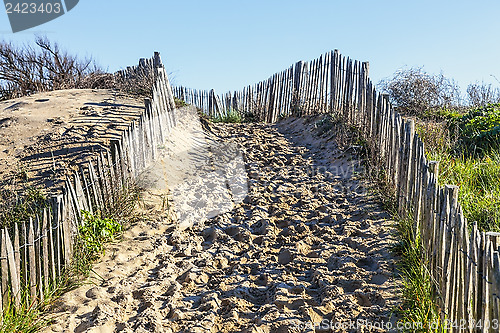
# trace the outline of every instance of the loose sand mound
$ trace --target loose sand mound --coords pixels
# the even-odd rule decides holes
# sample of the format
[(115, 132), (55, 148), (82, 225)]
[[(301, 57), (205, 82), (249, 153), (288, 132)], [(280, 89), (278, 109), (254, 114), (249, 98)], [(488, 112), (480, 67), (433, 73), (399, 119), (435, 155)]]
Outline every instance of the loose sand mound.
[[(166, 200), (169, 169), (166, 162), (158, 162), (149, 175), (150, 192), (145, 198), (144, 206), (157, 216), (156, 220), (135, 225), (125, 233), (123, 242), (110, 246), (105, 257), (94, 268), (99, 277), (92, 280), (95, 284), (84, 285), (62, 297), (52, 309), (56, 322), (46, 332), (354, 332), (383, 331), (372, 327), (356, 327), (355, 320), (365, 320), (378, 324), (392, 320), (391, 311), (397, 304), (398, 283), (394, 278), (394, 261), (388, 250), (393, 241), (389, 218), (367, 189), (371, 185), (358, 177), (361, 170), (357, 159), (337, 146), (332, 138), (335, 130), (324, 126), (322, 117), (309, 119), (290, 119), (274, 125), (258, 124), (226, 124), (210, 125), (211, 137), (225, 144), (232, 142), (240, 147), (245, 158), (248, 181), (248, 196), (230, 210), (182, 229), (170, 217), (175, 216), (175, 200), (170, 214)], [(180, 145), (188, 139), (177, 136), (170, 139)]]
[(131, 121), (138, 118), (144, 109), (144, 100), (131, 97), (109, 90), (71, 89), (35, 94), (31, 96), (0, 102), (0, 177), (3, 181), (4, 186), (22, 173), (24, 185), (39, 187), (56, 187), (66, 173), (80, 163), (87, 160), (90, 155), (108, 145), (110, 139), (119, 137), (120, 132), (128, 126)]

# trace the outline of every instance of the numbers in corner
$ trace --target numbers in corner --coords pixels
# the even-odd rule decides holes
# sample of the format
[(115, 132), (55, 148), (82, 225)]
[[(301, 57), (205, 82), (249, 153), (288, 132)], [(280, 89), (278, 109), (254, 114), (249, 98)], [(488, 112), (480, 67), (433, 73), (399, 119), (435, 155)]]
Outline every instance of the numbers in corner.
[(62, 7), (60, 2), (43, 2), (39, 4), (32, 2), (15, 3), (6, 2), (5, 6), (7, 14), (44, 14), (42, 13), (49, 14), (58, 14), (62, 12)]

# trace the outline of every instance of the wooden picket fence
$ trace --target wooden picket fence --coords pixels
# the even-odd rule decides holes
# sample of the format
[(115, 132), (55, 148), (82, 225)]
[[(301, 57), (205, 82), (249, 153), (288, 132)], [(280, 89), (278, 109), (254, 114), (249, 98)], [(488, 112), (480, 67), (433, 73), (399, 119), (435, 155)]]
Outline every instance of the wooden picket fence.
[(0, 289), (2, 297), (0, 304), (0, 314), (8, 307), (18, 308), (22, 305), (34, 306), (50, 293), (72, 261), (75, 240), (78, 233), (78, 228), (83, 224), (82, 211), (87, 211), (93, 214), (112, 208), (121, 191), (127, 188), (129, 182), (135, 178), (157, 157), (159, 146), (163, 144), (170, 129), (175, 123), (172, 111), (175, 107), (172, 90), (165, 69), (162, 64), (159, 54), (155, 53), (152, 59), (141, 59), (139, 66), (130, 67), (124, 72), (116, 74), (130, 78), (139, 73), (150, 72), (154, 79), (153, 98), (145, 100), (145, 110), (139, 119), (131, 123), (128, 129), (124, 131), (119, 139), (112, 140), (109, 148), (98, 152), (93, 160), (79, 167), (79, 171), (67, 175), (64, 188), (57, 192), (62, 193), (49, 199), (49, 208), (44, 209), (39, 215), (29, 220), (6, 227), (1, 230), (0, 249)]
[(310, 115), (324, 113), (334, 113), (342, 117), (346, 123), (356, 126), (373, 148), (373, 158), (377, 159), (386, 177), (397, 193), (398, 210), (401, 217), (410, 216), (413, 221), (414, 237), (420, 240), (426, 255), (427, 268), (435, 283), (436, 297), (443, 319), (450, 320), (451, 331), (486, 332), (497, 332), (500, 318), (500, 233), (478, 231), (477, 224), (468, 225), (458, 200), (458, 186), (438, 185), (439, 166), (437, 162), (427, 160), (424, 151), (424, 144), (415, 131), (414, 121), (403, 117), (394, 110), (386, 96), (377, 92), (368, 76), (369, 64), (344, 57), (335, 49), (310, 62), (300, 62), (266, 80), (236, 92), (216, 95), (214, 91), (201, 91), (180, 87), (173, 88), (176, 97), (199, 108), (209, 117), (218, 117), (234, 112), (269, 122), (275, 122), (281, 117)]
[(350, 95), (363, 83), (358, 80), (366, 80), (359, 74), (367, 72), (367, 64), (339, 57), (338, 52), (330, 52), (310, 62), (301, 61), (283, 71), (275, 74), (265, 81), (246, 87), (241, 91), (231, 92), (221, 95), (215, 94), (214, 90), (207, 91), (191, 89), (180, 86), (172, 88), (176, 97), (199, 108), (207, 115), (211, 117), (220, 117), (236, 111), (243, 115), (251, 115), (256, 119), (274, 123), (278, 118), (292, 115), (297, 116), (328, 112), (334, 110), (345, 109), (357, 103), (362, 96)]
[[(154, 79), (153, 98), (145, 100), (145, 111), (138, 121), (132, 123), (119, 139), (112, 141), (109, 149), (99, 152), (93, 161), (81, 166), (78, 172), (68, 175), (62, 193), (49, 199), (50, 206), (33, 219), (4, 228), (0, 236), (1, 309), (10, 306), (20, 307), (21, 303), (32, 304), (39, 302), (58, 280), (71, 262), (75, 238), (82, 223), (82, 210), (96, 213), (111, 207), (120, 190), (141, 173), (158, 155), (158, 148), (175, 122), (172, 111), (175, 107), (174, 96), (196, 106), (213, 118), (236, 112), (269, 122), (275, 122), (281, 117), (333, 113), (341, 115), (346, 122), (357, 127), (374, 148), (373, 152), (397, 194), (399, 215), (413, 218), (414, 234), (421, 242), (426, 254), (427, 267), (435, 282), (436, 296), (444, 318), (463, 325), (463, 331), (476, 332), (494, 332), (500, 316), (500, 234), (479, 231), (476, 224), (468, 225), (458, 200), (458, 187), (438, 185), (439, 163), (425, 159), (423, 142), (416, 133), (413, 120), (401, 117), (390, 104), (387, 97), (377, 92), (368, 76), (369, 64), (350, 59), (333, 50), (310, 62), (300, 62), (266, 80), (237, 92), (216, 95), (214, 91), (199, 91), (181, 87), (171, 88), (159, 54), (117, 74), (129, 79), (141, 73), (152, 73)], [(453, 331), (461, 330), (454, 326)]]

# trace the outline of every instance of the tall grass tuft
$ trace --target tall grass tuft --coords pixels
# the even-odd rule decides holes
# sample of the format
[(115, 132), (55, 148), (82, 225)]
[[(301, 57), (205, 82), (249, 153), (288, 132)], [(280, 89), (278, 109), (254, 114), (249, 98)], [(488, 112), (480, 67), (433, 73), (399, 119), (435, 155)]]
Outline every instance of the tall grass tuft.
[(470, 224), (473, 222), (477, 222), (479, 229), (486, 231), (500, 231), (500, 152), (493, 151), (481, 157), (465, 156), (455, 156), (449, 153), (435, 154), (430, 154), (429, 158), (440, 161), (440, 175), (438, 178), (441, 184), (451, 184), (460, 186), (459, 195), (459, 200), (464, 210), (465, 216)]
[(26, 304), (24, 301), (19, 308), (14, 309), (11, 304), (6, 308), (3, 309), (3, 319), (0, 326), (0, 332), (5, 333), (17, 332), (28, 333), (33, 333), (37, 332), (42, 328), (47, 325), (47, 321), (43, 319), (41, 315), (42, 313), (40, 307), (33, 304)]
[(231, 109), (228, 112), (222, 115), (212, 118), (211, 121), (215, 123), (239, 123), (243, 122), (244, 118), (243, 117), (237, 110)]
[(177, 108), (179, 108), (184, 107), (189, 105), (185, 102), (185, 101), (178, 98), (174, 97), (175, 107)]
[(443, 325), (440, 317), (439, 310), (435, 302), (435, 284), (430, 273), (427, 268), (428, 264), (423, 251), (419, 236), (413, 229), (413, 219), (410, 217), (397, 219), (396, 227), (400, 241), (393, 247), (393, 251), (400, 256), (399, 267), (399, 271), (402, 278), (403, 286), (402, 290), (403, 302), (397, 312), (405, 326), (412, 327), (412, 332), (444, 332)]
[(0, 189), (0, 227), (11, 227), (15, 223), (19, 223), (25, 221), (29, 221), (30, 217), (34, 219), (42, 214), (44, 208), (49, 208), (50, 206), (46, 196), (44, 192), (37, 188), (29, 187), (25, 188), (22, 195), (5, 187), (6, 188)]

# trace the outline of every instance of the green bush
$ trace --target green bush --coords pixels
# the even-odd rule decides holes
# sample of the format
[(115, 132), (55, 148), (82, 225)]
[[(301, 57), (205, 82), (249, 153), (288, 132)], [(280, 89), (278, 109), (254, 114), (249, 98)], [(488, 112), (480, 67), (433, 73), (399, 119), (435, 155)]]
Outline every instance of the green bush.
[(114, 240), (116, 235), (122, 231), (122, 226), (117, 222), (110, 218), (101, 218), (100, 215), (93, 215), (86, 211), (82, 211), (84, 221), (83, 225), (79, 227), (79, 236), (82, 241), (84, 247), (91, 253), (98, 255), (104, 253), (104, 244)]
[(178, 98), (174, 97), (175, 107), (178, 108), (184, 107), (188, 105), (185, 101)]
[(500, 104), (491, 104), (486, 106), (474, 109), (459, 117), (455, 117), (450, 121), (450, 125), (458, 130), (459, 140), (459, 148), (468, 153), (469, 154), (478, 155), (482, 155), (491, 151), (500, 149)]
[(91, 270), (93, 262), (98, 259), (100, 255), (104, 254), (104, 245), (109, 242), (114, 241), (116, 237), (122, 230), (122, 225), (111, 218), (102, 218), (99, 214), (93, 215), (86, 211), (82, 211), (84, 221), (83, 225), (79, 227), (79, 232), (75, 248), (73, 267), (75, 271), (72, 275), (76, 277), (83, 276), (87, 276)]
[(215, 123), (221, 123), (219, 122), (226, 123), (239, 123), (243, 122), (243, 118), (241, 114), (236, 110), (230, 109), (226, 114), (210, 119)]

